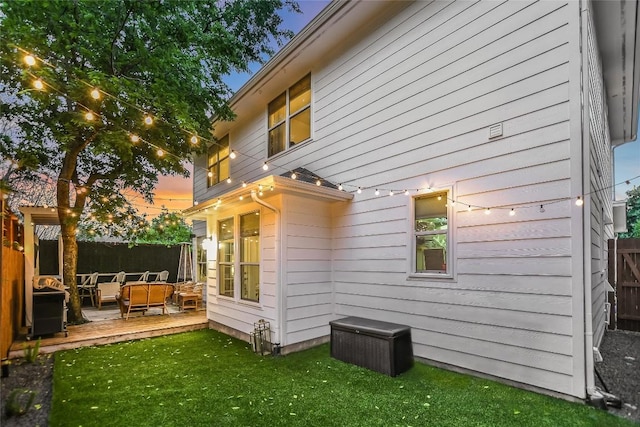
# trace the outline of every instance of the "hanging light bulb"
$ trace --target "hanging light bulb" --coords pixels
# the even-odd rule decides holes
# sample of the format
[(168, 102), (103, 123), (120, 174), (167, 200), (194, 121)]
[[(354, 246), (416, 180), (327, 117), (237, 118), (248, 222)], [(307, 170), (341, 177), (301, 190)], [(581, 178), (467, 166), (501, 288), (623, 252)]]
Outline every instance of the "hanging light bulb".
[(404, 193), (405, 196), (409, 196), (409, 191), (407, 190), (405, 190)]
[(230, 154), (229, 155), (229, 156), (231, 159), (235, 159), (237, 156), (234, 150), (232, 150)]
[(394, 191), (392, 190), (389, 191), (389, 196), (393, 196), (394, 195)]
[(36, 61), (35, 57), (30, 54), (28, 54), (23, 57), (24, 61), (28, 66), (32, 66), (35, 65)]
[(576, 206), (583, 206), (584, 202), (584, 200), (580, 197), (582, 196), (578, 196), (575, 202)]
[(343, 191), (343, 187), (342, 184), (339, 184), (338, 186), (338, 190), (341, 191)]
[(266, 171), (270, 168), (269, 167), (267, 163), (265, 161), (262, 167), (263, 170)]
[(270, 191), (274, 191), (274, 186), (270, 186)]
[(144, 118), (144, 122), (146, 125), (150, 125), (153, 124), (153, 119), (150, 115), (146, 115)]
[(231, 184), (232, 181), (230, 177), (228, 177), (226, 181), (228, 184)]
[(100, 99), (101, 95), (100, 91), (96, 88), (94, 88), (91, 92), (90, 94), (92, 98), (96, 100)]
[(362, 191), (361, 187), (358, 187), (357, 192), (357, 194), (361, 194), (362, 192)]
[(93, 121), (95, 119), (95, 115), (90, 111), (88, 111), (85, 115), (85, 119), (88, 121)]
[(512, 208), (509, 213), (510, 216), (515, 216), (516, 212), (515, 212), (514, 208)]
[(541, 203), (539, 211), (540, 213), (544, 213), (545, 211), (545, 209), (543, 205)]
[(208, 171), (207, 176), (209, 177), (213, 177), (213, 173), (212, 171)]
[(245, 188), (247, 187), (247, 184), (244, 180), (242, 183), (242, 187)]
[(442, 196), (440, 195), (438, 195), (437, 198), (438, 201), (442, 200)]
[(292, 172), (290, 177), (294, 180), (297, 179), (297, 174), (294, 172)]
[(243, 194), (242, 196), (241, 194), (239, 197), (239, 201), (240, 199), (242, 201), (244, 198)]
[(217, 205), (220, 205), (222, 202), (221, 198), (218, 198), (217, 201)]
[(140, 141), (140, 140), (139, 136), (135, 135), (136, 134), (131, 134), (130, 137), (131, 142), (136, 143)]
[(485, 214), (488, 215), (492, 212), (491, 211), (490, 208), (486, 208), (485, 210)]
[(157, 151), (157, 155), (160, 157), (162, 157), (164, 155), (164, 151), (162, 149), (158, 149)]
[(194, 136), (191, 136), (190, 141), (194, 145), (198, 143), (198, 137), (196, 135), (192, 135)]
[(44, 86), (44, 84), (42, 80), (40, 79), (38, 79), (33, 82), (33, 84), (34, 88), (38, 90), (43, 90)]
[(379, 196), (380, 193), (378, 189), (376, 189), (374, 193), (376, 195), (374, 196)]
[(319, 179), (316, 180), (316, 185), (319, 186), (323, 185), (322, 184), (321, 180)]

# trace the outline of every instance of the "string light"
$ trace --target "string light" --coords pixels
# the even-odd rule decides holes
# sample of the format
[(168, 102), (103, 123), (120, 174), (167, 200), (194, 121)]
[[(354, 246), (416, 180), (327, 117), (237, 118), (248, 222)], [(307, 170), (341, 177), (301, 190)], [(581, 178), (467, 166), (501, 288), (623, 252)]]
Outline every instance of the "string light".
[(376, 195), (374, 196), (379, 196), (380, 194), (379, 190), (377, 188), (374, 193)]
[(147, 125), (152, 125), (153, 123), (153, 119), (150, 115), (146, 115), (144, 118), (144, 123)]
[(510, 216), (515, 216), (516, 213), (514, 208), (512, 208), (509, 213)]
[(34, 88), (38, 90), (43, 90), (44, 86), (44, 84), (42, 80), (40, 79), (36, 79), (33, 83)]
[(485, 210), (485, 214), (487, 215), (491, 214), (491, 212), (490, 208), (486, 208)]
[(263, 170), (266, 171), (270, 168), (269, 167), (267, 163), (268, 162), (264, 162), (263, 166), (262, 167)]
[(131, 142), (136, 143), (140, 141), (140, 140), (139, 136), (135, 135), (136, 134), (131, 134), (130, 137)]
[(198, 143), (198, 137), (196, 135), (192, 135), (194, 136), (191, 136), (190, 141), (194, 145)]
[(575, 202), (576, 206), (583, 206), (584, 202), (582, 198), (580, 197), (582, 196), (578, 196)]
[(243, 194), (242, 196), (241, 194), (239, 197), (239, 201), (240, 199), (242, 201), (244, 198)]
[(244, 180), (242, 183), (242, 187), (245, 188), (247, 187), (247, 184)]
[(394, 191), (392, 190), (389, 191), (389, 196), (393, 196), (394, 195)]
[(468, 205), (467, 211), (470, 212), (472, 211), (472, 206), (470, 205)]
[(297, 178), (297, 174), (294, 172), (292, 172), (290, 177), (292, 178), (290, 179), (296, 180)]
[(228, 177), (226, 181), (228, 184), (231, 184), (232, 180), (231, 177)]
[(162, 149), (158, 149), (157, 151), (157, 155), (160, 157), (163, 157), (164, 155), (164, 151)]
[(90, 111), (88, 111), (85, 115), (85, 119), (89, 121), (93, 121), (95, 118), (94, 114)]
[(540, 213), (544, 213), (545, 211), (544, 205), (541, 204), (540, 207), (539, 211)]
[(409, 196), (409, 194), (410, 194), (408, 190), (405, 190), (404, 193), (404, 195)]
[(100, 92), (97, 88), (94, 88), (90, 93), (92, 98), (96, 100), (100, 99), (101, 95)]
[(343, 187), (342, 184), (339, 184), (338, 186), (338, 190), (341, 191), (343, 191)]
[(36, 61), (34, 57), (30, 54), (28, 54), (23, 57), (24, 61), (28, 66), (32, 66), (35, 65)]
[(229, 155), (229, 156), (231, 159), (235, 159), (237, 156), (235, 151), (233, 150), (232, 150)]
[(213, 173), (212, 171), (208, 171), (207, 176), (211, 178), (212, 176), (213, 178)]
[(316, 185), (319, 186), (323, 185), (322, 184), (321, 180), (319, 179), (316, 180)]

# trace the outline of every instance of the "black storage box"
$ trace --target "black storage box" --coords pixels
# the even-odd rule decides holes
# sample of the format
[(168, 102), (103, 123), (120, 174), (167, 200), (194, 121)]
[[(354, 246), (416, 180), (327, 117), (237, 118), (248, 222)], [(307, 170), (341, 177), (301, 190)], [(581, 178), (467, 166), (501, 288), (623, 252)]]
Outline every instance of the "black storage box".
[(355, 317), (349, 317), (330, 322), (331, 330), (331, 356), (342, 361), (360, 366), (394, 377), (410, 369), (413, 365), (413, 357), (410, 327), (403, 325), (374, 320)]
[(65, 300), (65, 295), (64, 291), (38, 290), (34, 289), (33, 296), (33, 315), (32, 320), (33, 322), (30, 337), (54, 334), (60, 332), (66, 332), (65, 309), (66, 311)]

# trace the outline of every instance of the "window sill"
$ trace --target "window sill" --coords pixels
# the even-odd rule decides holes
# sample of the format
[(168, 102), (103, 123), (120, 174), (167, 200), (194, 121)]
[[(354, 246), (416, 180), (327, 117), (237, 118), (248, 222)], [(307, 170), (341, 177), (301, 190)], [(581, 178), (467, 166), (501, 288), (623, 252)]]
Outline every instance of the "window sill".
[(230, 297), (223, 295), (217, 294), (217, 298), (228, 303), (230, 303), (238, 305), (243, 305), (251, 308), (258, 309), (262, 310), (262, 305), (258, 302), (251, 301), (239, 299), (235, 299), (235, 297)]
[(424, 281), (431, 280), (454, 281), (454, 276), (450, 273), (412, 273), (407, 276), (407, 281)]
[(272, 161), (277, 159), (282, 156), (287, 155), (285, 154), (294, 152), (301, 147), (313, 142), (313, 140), (314, 139), (310, 138), (306, 140), (299, 143), (298, 143), (292, 147), (286, 149), (270, 156), (268, 156), (268, 161)]

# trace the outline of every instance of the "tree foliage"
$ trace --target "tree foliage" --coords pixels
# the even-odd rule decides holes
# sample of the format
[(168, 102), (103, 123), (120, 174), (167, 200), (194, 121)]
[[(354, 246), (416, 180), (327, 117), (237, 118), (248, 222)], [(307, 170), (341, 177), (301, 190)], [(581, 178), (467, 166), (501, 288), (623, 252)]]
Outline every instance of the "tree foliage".
[(620, 238), (640, 238), (640, 187), (634, 187), (634, 188), (626, 192), (627, 198), (627, 232), (619, 235)]
[[(159, 174), (188, 175), (182, 161), (207, 149), (203, 141), (195, 145), (189, 142), (192, 135), (210, 137), (211, 118), (232, 119), (234, 115), (227, 102), (231, 92), (222, 79), (227, 74), (238, 71), (247, 73), (249, 63), (262, 60), (272, 54), (270, 41), (284, 42), (292, 34), (281, 28), (282, 20), (277, 12), (283, 7), (298, 11), (298, 5), (289, 0), (162, 0), (115, 0), (104, 2), (88, 0), (64, 0), (36, 1), (13, 0), (0, 3), (0, 90), (2, 94), (2, 109), (12, 126), (0, 136), (2, 155), (14, 165), (8, 174), (37, 177), (47, 173), (56, 183), (56, 202), (64, 247), (63, 264), (64, 282), (71, 287), (70, 321), (80, 321), (81, 314), (76, 282), (77, 247), (76, 234), (80, 219), (91, 215), (106, 222), (116, 223), (133, 215), (123, 191), (132, 188), (151, 202)], [(36, 57), (35, 65), (27, 67), (22, 60), (27, 53)], [(33, 89), (36, 78), (43, 82), (43, 90)], [(90, 95), (93, 88), (100, 89), (99, 100)], [(145, 124), (142, 118), (148, 115), (154, 120), (152, 125)], [(93, 121), (86, 117), (87, 112), (93, 113)], [(141, 139), (133, 143), (133, 134)]]
[(180, 215), (164, 210), (160, 215), (152, 219), (151, 224), (137, 233), (134, 243), (138, 244), (150, 244), (175, 245), (186, 242), (191, 242), (192, 238), (192, 229)]

